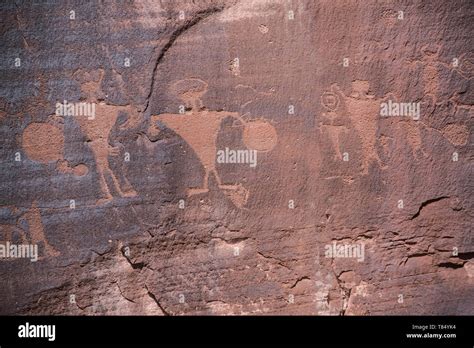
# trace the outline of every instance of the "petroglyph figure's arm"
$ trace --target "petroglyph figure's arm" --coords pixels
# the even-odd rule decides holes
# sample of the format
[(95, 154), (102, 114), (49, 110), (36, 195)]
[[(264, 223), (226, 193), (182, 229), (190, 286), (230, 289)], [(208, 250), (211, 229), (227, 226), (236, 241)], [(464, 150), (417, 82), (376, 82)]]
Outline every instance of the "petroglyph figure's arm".
[(241, 124), (246, 124), (246, 122), (243, 118), (243, 116), (248, 115), (246, 114), (241, 116), (240, 113), (236, 112), (226, 112), (222, 111), (219, 113), (225, 113), (227, 117), (228, 116), (233, 117), (233, 118), (238, 120), (243, 123)]

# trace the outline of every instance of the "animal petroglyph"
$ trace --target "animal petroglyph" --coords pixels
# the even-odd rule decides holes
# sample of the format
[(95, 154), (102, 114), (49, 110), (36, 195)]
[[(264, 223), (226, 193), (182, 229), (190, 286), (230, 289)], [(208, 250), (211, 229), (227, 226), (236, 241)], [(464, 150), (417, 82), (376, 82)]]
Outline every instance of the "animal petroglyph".
[(263, 152), (272, 150), (277, 141), (277, 134), (273, 126), (265, 120), (246, 121), (238, 112), (218, 111), (210, 111), (203, 107), (201, 98), (207, 91), (208, 84), (201, 80), (192, 78), (178, 81), (171, 86), (171, 92), (177, 96), (186, 104), (187, 110), (186, 114), (168, 114), (152, 115), (149, 133), (153, 134), (160, 130), (160, 124), (172, 130), (185, 140), (197, 155), (205, 171), (202, 188), (189, 188), (188, 196), (209, 192), (209, 177), (212, 173), (217, 181), (219, 187), (231, 200), (238, 208), (243, 207), (246, 203), (250, 193), (240, 184), (227, 185), (223, 183), (216, 169), (216, 143), (219, 130), (223, 119), (230, 117), (240, 121), (245, 127), (243, 134), (243, 141), (248, 148)]
[(201, 99), (206, 92), (208, 88), (208, 84), (204, 81), (194, 78), (190, 78), (192, 79), (180, 80), (171, 85), (170, 89), (172, 93), (180, 98), (185, 104), (187, 110), (195, 110), (199, 111), (203, 109), (203, 104)]

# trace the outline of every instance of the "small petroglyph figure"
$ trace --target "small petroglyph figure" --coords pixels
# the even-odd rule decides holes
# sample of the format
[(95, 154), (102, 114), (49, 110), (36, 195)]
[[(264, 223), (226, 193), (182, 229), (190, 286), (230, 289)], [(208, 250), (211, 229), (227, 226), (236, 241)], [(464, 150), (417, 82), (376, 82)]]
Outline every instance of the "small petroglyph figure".
[(336, 125), (335, 121), (338, 116), (337, 110), (338, 110), (340, 103), (340, 98), (341, 92), (337, 85), (338, 84), (333, 84), (330, 90), (324, 92), (321, 96), (321, 104), (326, 111), (321, 115), (326, 119), (319, 124), (320, 130), (323, 133), (327, 134), (330, 140), (335, 151), (335, 158), (341, 161), (342, 157), (340, 149), (340, 137), (341, 133), (348, 131), (344, 125)]
[(41, 260), (45, 257), (56, 257), (60, 255), (60, 252), (50, 245), (45, 234), (41, 216), (40, 208), (35, 200), (33, 201), (31, 207), (24, 211), (25, 208), (5, 207), (2, 209), (7, 209), (7, 213), (15, 217), (17, 222), (16, 225), (0, 225), (0, 232), (2, 232), (5, 241), (12, 241), (14, 231), (18, 234), (22, 243), (27, 243), (35, 245), (42, 245), (44, 254), (37, 259)]

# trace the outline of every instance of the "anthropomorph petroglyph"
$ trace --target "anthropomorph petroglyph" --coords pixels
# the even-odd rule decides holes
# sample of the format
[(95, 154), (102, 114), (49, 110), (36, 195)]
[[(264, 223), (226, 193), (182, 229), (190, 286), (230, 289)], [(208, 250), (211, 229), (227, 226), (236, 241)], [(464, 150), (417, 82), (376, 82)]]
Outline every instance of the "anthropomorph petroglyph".
[(357, 131), (362, 143), (362, 164), (363, 172), (367, 175), (370, 164), (374, 159), (381, 166), (381, 162), (376, 149), (377, 131), (380, 107), (382, 100), (375, 99), (374, 95), (369, 94), (369, 85), (368, 81), (352, 81), (352, 91), (349, 97), (345, 97), (345, 103), (349, 118)]
[(347, 132), (347, 128), (343, 125), (339, 125), (335, 124), (335, 120), (338, 116), (337, 110), (339, 106), (340, 102), (339, 94), (342, 92), (338, 88), (337, 84), (333, 84), (330, 91), (324, 92), (321, 97), (321, 104), (324, 108), (326, 112), (322, 113), (323, 120), (319, 125), (320, 132), (325, 133), (328, 135), (336, 154), (335, 155), (336, 159), (342, 160), (342, 156), (340, 146), (340, 136), (342, 132)]
[[(324, 108), (328, 111), (325, 115), (333, 120), (339, 113), (340, 98), (342, 98), (346, 115), (349, 119), (351, 127), (354, 127), (360, 139), (362, 147), (361, 152), (362, 169), (364, 174), (368, 174), (371, 162), (375, 160), (377, 163), (381, 164), (376, 147), (376, 137), (381, 99), (375, 99), (374, 95), (369, 94), (369, 82), (357, 80), (352, 82), (352, 91), (349, 96), (345, 96), (337, 84), (333, 84), (330, 91), (325, 92), (322, 96), (321, 101)], [(341, 153), (339, 147), (339, 142), (342, 131), (347, 131), (346, 126), (336, 126), (332, 124), (324, 125), (320, 129), (322, 132), (327, 131), (334, 146), (337, 156), (341, 159)]]
[(100, 77), (98, 82), (94, 81), (90, 81), (82, 85), (82, 91), (87, 97), (88, 102), (96, 102), (95, 118), (92, 120), (78, 116), (77, 120), (86, 138), (87, 143), (94, 155), (98, 173), (100, 186), (103, 197), (97, 201), (99, 204), (111, 201), (113, 196), (107, 180), (110, 179), (117, 194), (122, 197), (133, 197), (138, 195), (123, 174), (120, 182), (115, 174), (111, 169), (109, 165), (109, 156), (118, 156), (120, 152), (120, 147), (110, 145), (109, 140), (110, 133), (116, 122), (120, 112), (128, 113), (129, 119), (138, 119), (138, 110), (134, 107), (130, 105), (120, 106), (109, 105), (103, 102), (97, 103), (97, 98), (100, 90), (100, 86), (104, 73), (100, 70)]
[[(413, 65), (416, 69), (421, 68), (421, 73), (423, 85), (423, 93), (422, 106), (423, 114), (426, 118), (433, 113), (435, 108), (447, 103), (452, 106), (452, 114), (457, 115), (458, 111), (464, 109), (471, 113), (473, 109), (472, 105), (463, 103), (458, 97), (464, 93), (454, 89), (450, 89), (448, 93), (441, 93), (441, 76), (452, 78), (458, 81), (456, 85), (463, 85), (462, 81), (468, 80), (473, 77), (474, 67), (474, 55), (468, 52), (458, 57), (452, 58), (451, 62), (445, 62), (440, 58), (441, 46), (438, 44), (426, 44), (420, 49), (421, 59), (409, 62), (409, 65)], [(469, 132), (468, 126), (460, 124), (449, 124), (440, 130), (440, 134), (453, 145), (466, 145)], [(427, 126), (423, 121), (416, 125), (408, 122), (404, 124), (408, 135), (408, 139), (412, 145), (417, 145), (421, 144), (421, 140), (420, 127)], [(448, 75), (442, 74), (443, 70), (452, 72)], [(444, 95), (445, 99), (441, 99)]]
[(202, 187), (188, 189), (188, 196), (209, 192), (209, 175), (214, 175), (219, 187), (231, 200), (238, 207), (243, 207), (247, 201), (250, 192), (240, 184), (224, 184), (216, 170), (216, 142), (221, 123), (227, 116), (237, 119), (244, 125), (243, 140), (246, 146), (251, 149), (263, 152), (272, 150), (277, 140), (277, 134), (274, 128), (268, 121), (260, 120), (246, 121), (238, 112), (218, 111), (209, 111), (202, 105), (202, 97), (207, 91), (207, 83), (199, 79), (191, 78), (178, 81), (171, 86), (171, 92), (180, 98), (185, 104), (186, 114), (161, 114), (152, 116), (149, 134), (155, 134), (164, 126), (171, 129), (185, 140), (195, 152), (204, 167), (205, 173)]
[(115, 191), (122, 197), (131, 197), (136, 196), (136, 193), (124, 175), (122, 179), (124, 183), (122, 188), (116, 176), (109, 166), (109, 155), (118, 156), (120, 152), (120, 148), (116, 146), (111, 146), (108, 139), (110, 132), (115, 124), (120, 111), (132, 113), (135, 110), (130, 106), (114, 106), (103, 103), (99, 103), (96, 108), (96, 120), (92, 121), (82, 118), (77, 119), (84, 134), (85, 134), (87, 143), (93, 152), (96, 162), (99, 179), (100, 187), (104, 197), (97, 202), (104, 203), (110, 201), (113, 197), (106, 178), (111, 178)]
[[(50, 116), (47, 122), (33, 122), (27, 125), (23, 131), (21, 143), (23, 149), (26, 155), (30, 160), (44, 164), (56, 162), (56, 170), (62, 173), (80, 176), (87, 174), (88, 170), (87, 166), (83, 164), (72, 166), (64, 157), (64, 144), (63, 125), (60, 120)], [(27, 212), (22, 214), (18, 220), (25, 219), (27, 223), (31, 244), (43, 243), (44, 252), (45, 256), (56, 257), (61, 254), (51, 246), (46, 239), (41, 219), (40, 208), (39, 209), (35, 200)], [(7, 234), (7, 241), (11, 241), (13, 227), (20, 235), (22, 242), (28, 242), (27, 233), (17, 223), (17, 226), (7, 226), (3, 225), (2, 229), (6, 230)], [(18, 211), (15, 207), (13, 210)]]
[[(442, 70), (444, 69), (453, 72), (452, 76), (460, 81), (464, 80), (468, 80), (472, 78), (474, 70), (474, 55), (468, 52), (458, 57), (454, 57), (452, 61), (448, 62), (444, 62), (440, 57), (441, 47), (439, 44), (430, 44), (423, 46), (420, 50), (421, 56), (421, 60), (415, 60), (409, 63), (409, 65), (421, 65), (422, 72), (423, 92), (424, 96), (423, 98), (425, 114), (429, 114), (433, 111), (436, 105), (448, 101), (439, 99), (444, 94), (440, 92), (441, 84), (440, 85)], [(464, 104), (452, 98), (460, 92), (452, 88), (449, 99), (455, 104), (455, 107), (468, 108), (473, 106)]]
[[(0, 225), (0, 231), (2, 234), (5, 241), (13, 242), (13, 236), (14, 232), (18, 233), (21, 243), (27, 243), (35, 245), (42, 245), (44, 254), (37, 259), (41, 260), (45, 257), (56, 257), (60, 255), (59, 251), (49, 244), (44, 232), (40, 211), (36, 201), (33, 201), (32, 206), (26, 212), (22, 212), (21, 209), (14, 207), (2, 207), (3, 209), (7, 209), (10, 215), (13, 215), (17, 223), (9, 225), (5, 224)], [(21, 223), (23, 219), (26, 223), (27, 227), (26, 230)]]

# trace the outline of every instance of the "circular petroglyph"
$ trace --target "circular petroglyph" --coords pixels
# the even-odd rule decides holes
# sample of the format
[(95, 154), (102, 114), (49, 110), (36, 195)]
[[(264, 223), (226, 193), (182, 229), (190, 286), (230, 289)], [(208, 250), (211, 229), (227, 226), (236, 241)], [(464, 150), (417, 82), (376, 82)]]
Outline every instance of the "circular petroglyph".
[(263, 34), (269, 33), (268, 32), (269, 30), (267, 26), (262, 24), (260, 25), (259, 26), (259, 31)]
[(60, 160), (63, 159), (64, 139), (62, 131), (58, 128), (52, 125), (45, 123), (31, 123), (24, 130), (22, 138), (22, 146), (28, 157), (32, 160), (43, 163)]
[(243, 134), (243, 140), (246, 146), (250, 149), (256, 150), (262, 152), (266, 152), (272, 150), (275, 146), (277, 142), (277, 133), (274, 127), (268, 122), (264, 120), (255, 120), (246, 122)]
[(330, 111), (334, 111), (338, 109), (339, 103), (339, 99), (338, 95), (332, 92), (324, 92), (321, 97), (321, 103), (324, 108)]

